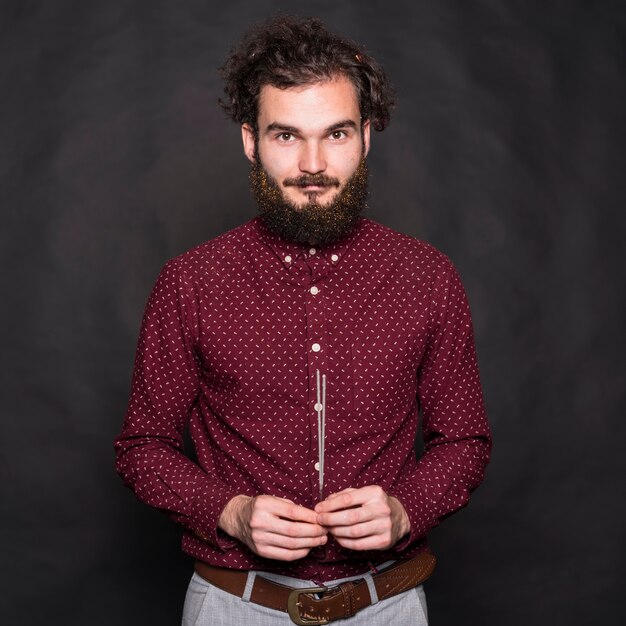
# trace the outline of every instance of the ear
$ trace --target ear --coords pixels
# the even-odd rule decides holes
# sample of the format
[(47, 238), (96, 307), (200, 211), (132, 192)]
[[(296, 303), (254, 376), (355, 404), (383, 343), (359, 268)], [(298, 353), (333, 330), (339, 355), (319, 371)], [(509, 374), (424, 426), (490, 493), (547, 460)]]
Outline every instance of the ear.
[(255, 134), (254, 130), (251, 125), (246, 122), (241, 127), (244, 152), (251, 163), (255, 163)]
[(371, 123), (369, 119), (363, 123), (362, 128), (363, 140), (364, 152), (363, 157), (367, 156), (370, 148), (370, 135)]

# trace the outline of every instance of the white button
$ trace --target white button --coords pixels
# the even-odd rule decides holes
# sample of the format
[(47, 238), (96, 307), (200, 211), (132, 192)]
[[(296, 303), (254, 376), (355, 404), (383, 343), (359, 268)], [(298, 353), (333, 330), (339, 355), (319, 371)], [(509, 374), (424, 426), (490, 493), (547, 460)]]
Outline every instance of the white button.
[(285, 256), (284, 260), (285, 262), (290, 263), (292, 261), (292, 257), (290, 255), (286, 255), (288, 256)]
[(316, 343), (315, 342), (312, 346), (312, 350), (315, 352), (319, 352), (321, 349), (321, 348), (320, 344)]
[(320, 467), (319, 462), (316, 462), (314, 466), (315, 470), (319, 471)]
[(310, 293), (314, 295), (317, 295), (319, 291), (318, 287), (314, 286), (313, 285), (310, 289)]
[(339, 256), (337, 254), (333, 254), (331, 257), (331, 259), (333, 262), (337, 262), (339, 260)]
[(311, 255), (315, 255), (316, 254), (316, 250), (315, 248), (311, 248), (309, 251), (310, 256)]
[(314, 406), (314, 408), (316, 412), (320, 412), (321, 411), (323, 407), (321, 403), (316, 403)]

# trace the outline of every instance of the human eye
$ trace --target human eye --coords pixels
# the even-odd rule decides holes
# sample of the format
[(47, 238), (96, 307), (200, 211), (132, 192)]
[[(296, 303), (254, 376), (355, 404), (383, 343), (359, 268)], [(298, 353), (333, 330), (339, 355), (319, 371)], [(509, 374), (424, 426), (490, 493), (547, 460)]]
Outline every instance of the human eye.
[(295, 140), (295, 136), (294, 134), (290, 132), (285, 131), (283, 132), (276, 134), (276, 138), (279, 142), (284, 143), (289, 143), (294, 141)]
[(344, 139), (348, 137), (347, 131), (343, 130), (335, 130), (330, 133), (330, 137), (332, 140), (339, 141)]

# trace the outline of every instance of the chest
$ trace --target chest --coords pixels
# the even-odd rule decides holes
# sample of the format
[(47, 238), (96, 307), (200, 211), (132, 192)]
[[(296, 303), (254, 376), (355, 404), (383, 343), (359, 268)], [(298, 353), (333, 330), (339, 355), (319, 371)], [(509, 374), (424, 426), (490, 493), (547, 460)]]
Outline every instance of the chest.
[(418, 275), (399, 263), (378, 264), (356, 259), (325, 274), (286, 272), (280, 266), (267, 270), (249, 267), (225, 274), (223, 280), (212, 280), (210, 289), (198, 290), (198, 354), (210, 385), (228, 385), (305, 398), (311, 377), (318, 370), (326, 374), (334, 395), (351, 404), (395, 396), (399, 387), (407, 394), (415, 394), (416, 376), (428, 337), (430, 304), (428, 285), (421, 282)]

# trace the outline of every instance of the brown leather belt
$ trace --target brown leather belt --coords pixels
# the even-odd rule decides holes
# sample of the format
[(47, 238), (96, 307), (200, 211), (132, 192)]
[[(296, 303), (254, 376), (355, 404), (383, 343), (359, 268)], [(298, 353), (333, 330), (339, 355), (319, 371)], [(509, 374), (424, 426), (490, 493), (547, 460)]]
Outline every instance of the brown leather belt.
[[(271, 581), (259, 575), (255, 578), (250, 601), (263, 606), (288, 613), (293, 622), (300, 625), (323, 625), (335, 620), (349, 618), (372, 603), (368, 585), (364, 578), (359, 579), (332, 587), (321, 586), (317, 587), (296, 589)], [(435, 569), (436, 559), (431, 553), (425, 552), (412, 559), (397, 562), (390, 567), (372, 576), (379, 601), (383, 600), (417, 586), (429, 578)], [(248, 576), (248, 572), (212, 566), (198, 560), (195, 564), (195, 571), (209, 583), (231, 594), (242, 597), (246, 586)]]

